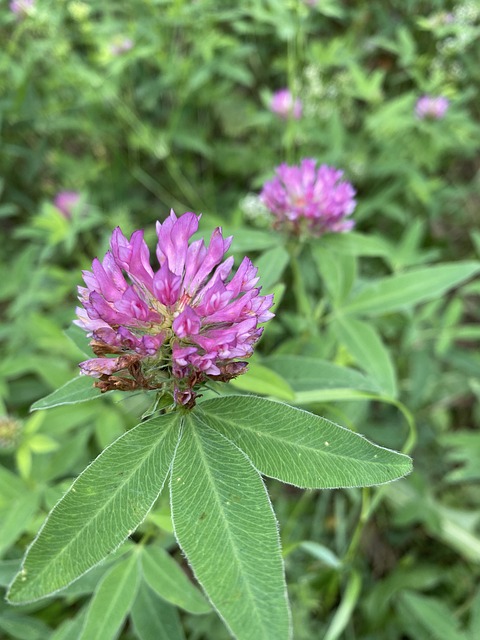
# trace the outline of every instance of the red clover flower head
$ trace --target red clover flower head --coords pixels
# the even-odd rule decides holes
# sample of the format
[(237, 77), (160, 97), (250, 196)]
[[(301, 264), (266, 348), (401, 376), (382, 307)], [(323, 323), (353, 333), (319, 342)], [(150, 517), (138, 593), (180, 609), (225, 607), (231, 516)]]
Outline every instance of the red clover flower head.
[(354, 210), (356, 203), (354, 197), (356, 193), (351, 183), (342, 180), (343, 171), (324, 165), (317, 167), (315, 159), (303, 159), (299, 165), (290, 166), (282, 163), (276, 170), (276, 176), (264, 184), (260, 197), (261, 201), (275, 217), (274, 227), (288, 232), (294, 235), (301, 235), (305, 233), (317, 236), (332, 232), (345, 232), (353, 229), (354, 221), (347, 218)]
[(275, 92), (272, 97), (270, 105), (271, 111), (285, 119), (292, 117), (295, 119), (300, 119), (303, 111), (302, 102), (297, 98), (294, 99), (292, 93), (287, 89), (282, 89)]
[(156, 250), (159, 268), (155, 271), (150, 264), (150, 254), (141, 230), (135, 231), (129, 241), (117, 227), (111, 237), (110, 247), (101, 263), (97, 258), (92, 262), (92, 271), (83, 271), (86, 287), (79, 287), (79, 297), (82, 307), (77, 308), (77, 324), (87, 331), (96, 357), (79, 364), (83, 373), (100, 379), (94, 384), (103, 391), (114, 389), (128, 390), (138, 388), (166, 390), (172, 393), (176, 403), (190, 407), (194, 406), (197, 386), (209, 379), (227, 381), (246, 371), (247, 363), (242, 360), (249, 357), (263, 330), (259, 325), (274, 316), (269, 310), (273, 303), (273, 295), (261, 296), (256, 269), (245, 256), (232, 278), (233, 256), (223, 260), (233, 238), (223, 238), (221, 228), (215, 228), (208, 248), (202, 239), (188, 242), (198, 228), (200, 216), (190, 212), (177, 217), (172, 210), (170, 216), (156, 227), (158, 239)]
[(70, 219), (72, 216), (72, 212), (78, 204), (81, 197), (79, 193), (71, 191), (60, 191), (55, 197), (53, 202), (54, 206), (58, 209), (65, 218)]
[(36, 0), (12, 0), (9, 5), (11, 11), (19, 17), (24, 17), (28, 15), (33, 8)]
[(449, 101), (446, 97), (442, 96), (435, 97), (424, 95), (417, 100), (415, 108), (415, 113), (418, 118), (423, 119), (442, 119), (445, 115), (449, 107)]

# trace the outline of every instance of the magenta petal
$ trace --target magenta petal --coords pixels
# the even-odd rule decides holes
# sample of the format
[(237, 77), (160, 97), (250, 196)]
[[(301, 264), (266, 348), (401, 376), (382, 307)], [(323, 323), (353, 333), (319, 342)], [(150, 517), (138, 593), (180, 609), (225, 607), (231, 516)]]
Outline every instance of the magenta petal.
[(184, 310), (174, 319), (172, 327), (176, 335), (181, 338), (198, 334), (201, 326), (201, 318), (187, 305)]
[(256, 275), (257, 273), (257, 268), (253, 266), (249, 258), (245, 257), (239, 266), (236, 273), (230, 282), (226, 285), (228, 290), (232, 291), (234, 298), (241, 292), (246, 292), (253, 288), (259, 279)]
[(197, 297), (195, 303), (196, 312), (203, 317), (207, 317), (226, 306), (230, 302), (233, 297), (233, 293), (227, 289), (221, 280), (217, 280), (215, 284), (208, 289), (204, 288)]
[(197, 347), (190, 346), (182, 347), (175, 343), (172, 349), (172, 356), (174, 363), (181, 367), (185, 367), (188, 365), (190, 356), (191, 356), (197, 352)]
[(190, 291), (192, 296), (193, 296), (195, 292), (191, 286), (191, 283), (195, 275), (198, 271), (201, 265), (206, 258), (207, 252), (203, 239), (196, 240), (188, 248), (185, 268), (184, 281), (184, 290)]
[(165, 341), (165, 334), (164, 332), (154, 335), (144, 335), (141, 340), (142, 344), (142, 352), (150, 356), (154, 356)]
[(153, 291), (158, 300), (163, 304), (167, 306), (173, 305), (178, 301), (181, 290), (182, 278), (180, 275), (175, 275), (169, 268), (167, 262), (165, 262), (155, 274), (153, 280)]
[(128, 272), (143, 284), (144, 284), (150, 289), (153, 276), (153, 271), (150, 264), (150, 254), (147, 246), (144, 240), (144, 234), (143, 230), (138, 230), (133, 233), (131, 239), (131, 254)]
[(185, 287), (192, 297), (205, 279), (210, 273), (222, 260), (232, 241), (231, 237), (224, 239), (222, 235), (221, 229), (217, 227), (212, 234), (211, 240), (205, 256), (198, 264), (198, 269), (189, 283), (185, 277)]
[(116, 325), (129, 324), (131, 321), (131, 317), (128, 313), (128, 309), (126, 309), (127, 314), (121, 312), (111, 306), (103, 297), (103, 296), (95, 291), (93, 291), (89, 297), (89, 305), (85, 307), (89, 317), (94, 320), (100, 319), (110, 325)]
[(130, 324), (134, 324), (136, 319), (137, 320), (145, 322), (149, 319), (149, 308), (145, 301), (141, 299), (133, 288), (134, 287), (128, 287), (119, 300), (114, 303), (115, 309), (130, 319)]
[(150, 256), (148, 248), (143, 238), (143, 230), (138, 230), (133, 233), (129, 242), (123, 234), (118, 226), (112, 234), (111, 245), (111, 250), (117, 264), (139, 283), (144, 285), (150, 290), (153, 276), (153, 271), (150, 265)]
[(161, 266), (165, 260), (171, 272), (178, 276), (183, 275), (188, 249), (188, 242), (191, 237), (198, 229), (198, 222), (200, 217), (193, 213), (188, 212), (177, 219), (172, 210), (170, 216), (162, 225), (157, 224), (157, 233), (158, 237), (157, 254)]
[(128, 271), (131, 253), (130, 244), (118, 226), (113, 231), (110, 244), (112, 253), (118, 265)]
[[(100, 292), (108, 302), (113, 302), (121, 297), (123, 289), (119, 290), (110, 274), (107, 274), (102, 264), (95, 258), (92, 263), (92, 268), (96, 281), (96, 290)], [(125, 288), (127, 286), (125, 282)]]

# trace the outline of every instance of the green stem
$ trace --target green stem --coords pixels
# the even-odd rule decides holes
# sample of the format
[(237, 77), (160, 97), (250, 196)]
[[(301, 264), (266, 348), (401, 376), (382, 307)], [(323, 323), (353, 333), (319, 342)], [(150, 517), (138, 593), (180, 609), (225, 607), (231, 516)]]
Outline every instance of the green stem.
[(365, 486), (362, 490), (362, 497), (360, 514), (351, 541), (342, 561), (344, 565), (351, 563), (357, 551), (365, 525), (371, 515), (370, 502), (370, 488)]
[(300, 517), (305, 511), (308, 505), (311, 501), (314, 495), (315, 495), (313, 491), (305, 490), (293, 509), (286, 523), (282, 528), (282, 546), (286, 549), (290, 550), (291, 544), (289, 546), (288, 541), (296, 524), (299, 521)]
[[(362, 505), (358, 521), (349, 546), (344, 558), (345, 563), (352, 562), (358, 548), (361, 538), (365, 526), (380, 504), (388, 488), (388, 484), (377, 490), (372, 498), (368, 487), (362, 488)], [(408, 434), (400, 452), (407, 454), (411, 452), (414, 447), (417, 440), (417, 430), (415, 421), (413, 416), (404, 404), (392, 398), (377, 396), (372, 396), (372, 398), (391, 404), (399, 409), (406, 421), (408, 428)]]
[(359, 598), (361, 590), (361, 579), (360, 574), (356, 572), (352, 572), (346, 584), (342, 599), (332, 619), (326, 634), (323, 640), (336, 640), (341, 637), (343, 632), (349, 623), (355, 607)]
[[(296, 87), (298, 75), (297, 69), (299, 65), (299, 51), (302, 45), (302, 37), (303, 31), (300, 24), (300, 6), (298, 2), (296, 10), (292, 16), (294, 23), (294, 32), (291, 38), (288, 39), (287, 46), (287, 71), (288, 85), (292, 98), (292, 108), (297, 95)], [(288, 118), (286, 130), (284, 139), (285, 143), (285, 154), (288, 163), (293, 163), (295, 160), (295, 141), (297, 125), (292, 111)]]
[(311, 322), (313, 318), (313, 310), (309, 299), (299, 261), (297, 256), (298, 256), (301, 250), (301, 246), (297, 245), (290, 248), (290, 263), (293, 280), (293, 291), (296, 301), (297, 311), (300, 316), (305, 317)]

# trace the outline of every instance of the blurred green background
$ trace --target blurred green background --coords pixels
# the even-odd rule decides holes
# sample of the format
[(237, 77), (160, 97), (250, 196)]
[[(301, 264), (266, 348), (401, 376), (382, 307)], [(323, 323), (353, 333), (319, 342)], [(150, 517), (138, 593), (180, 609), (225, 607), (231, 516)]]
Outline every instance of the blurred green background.
[[(321, 286), (313, 273), (307, 287), (311, 296), (334, 295), (349, 276), (361, 287), (364, 281), (436, 263), (480, 259), (480, 101), (480, 5), (473, 1), (242, 0), (127, 0), (122, 2), (38, 0), (13, 9), (5, 0), (0, 5), (0, 195), (2, 239), (0, 246), (0, 410), (0, 579), (6, 585), (47, 512), (76, 475), (101, 449), (136, 422), (145, 402), (137, 396), (29, 414), (29, 405), (73, 377), (83, 356), (77, 334), (68, 329), (75, 312), (76, 288), (94, 256), (104, 254), (112, 229), (119, 224), (126, 234), (146, 226), (151, 244), (155, 219), (163, 220), (170, 210), (202, 212), (203, 230), (220, 224), (238, 239), (237, 249), (267, 264), (272, 241), (269, 222), (256, 197), (278, 164), (310, 157), (342, 169), (357, 190), (356, 231), (377, 245), (360, 244), (339, 259), (341, 278), (326, 267)], [(396, 381), (395, 404), (364, 399), (313, 403), (309, 408), (393, 448), (401, 448), (407, 436), (405, 415), (414, 417), (417, 443), (412, 453), (416, 472), (408, 479), (363, 496), (363, 505), (378, 501), (371, 519), (356, 529), (362, 502), (362, 491), (303, 492), (272, 482), (268, 485), (280, 521), (297, 640), (345, 638), (363, 640), (476, 640), (480, 635), (480, 442), (479, 421), (480, 375), (479, 279), (419, 305), (369, 318), (389, 355)], [(258, 355), (303, 354), (368, 371), (346, 341), (325, 321), (312, 339), (293, 311), (294, 286), (284, 263), (268, 284), (285, 285), (276, 320), (268, 327)], [(74, 627), (96, 585), (92, 582), (52, 601), (13, 609), (0, 602), (0, 636), (22, 640), (76, 638)], [(180, 615), (188, 639), (222, 640), (229, 636), (215, 616)], [(303, 102), (302, 118), (281, 118), (269, 108), (273, 92), (286, 87)], [(161, 504), (143, 526), (176, 554), (166, 505)], [(419, 119), (414, 111), (421, 95), (444, 96), (450, 101), (446, 117)], [(62, 213), (55, 198), (63, 192), (75, 192), (75, 205)], [(128, 620), (120, 638), (143, 638)]]

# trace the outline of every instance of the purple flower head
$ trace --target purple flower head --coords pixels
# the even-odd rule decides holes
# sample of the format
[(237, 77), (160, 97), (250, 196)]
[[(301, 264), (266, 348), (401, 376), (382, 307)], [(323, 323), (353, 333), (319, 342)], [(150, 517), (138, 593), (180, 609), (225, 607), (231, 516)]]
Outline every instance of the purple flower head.
[(307, 233), (319, 236), (331, 232), (345, 232), (351, 230), (355, 221), (347, 219), (354, 210), (356, 203), (354, 197), (356, 192), (350, 182), (342, 181), (343, 172), (327, 165), (321, 165), (317, 168), (315, 159), (303, 159), (299, 165), (290, 166), (282, 163), (276, 170), (276, 176), (264, 184), (259, 198), (275, 217), (274, 227), (296, 235)]
[(116, 41), (110, 45), (110, 52), (112, 56), (118, 56), (122, 54), (127, 52), (133, 48), (134, 44), (133, 40), (129, 38), (123, 38), (123, 39)]
[(53, 203), (56, 208), (60, 211), (65, 218), (70, 219), (73, 211), (78, 204), (81, 197), (79, 193), (71, 191), (60, 191), (55, 197)]
[(291, 93), (288, 89), (282, 89), (275, 92), (272, 97), (270, 105), (271, 111), (285, 119), (292, 117), (295, 119), (300, 119), (302, 115), (302, 104), (299, 98), (294, 99)]
[(129, 241), (117, 227), (112, 234), (110, 247), (102, 261), (94, 259), (91, 271), (83, 271), (86, 287), (79, 287), (79, 299), (82, 306), (77, 309), (77, 324), (87, 331), (96, 357), (79, 365), (83, 373), (100, 379), (94, 384), (103, 391), (114, 389), (128, 390), (137, 388), (162, 389), (171, 392), (176, 403), (191, 407), (195, 404), (196, 388), (209, 379), (227, 381), (246, 371), (244, 359), (250, 357), (263, 329), (259, 325), (274, 316), (269, 310), (273, 303), (273, 295), (261, 296), (256, 269), (248, 258), (244, 258), (232, 278), (233, 257), (223, 260), (233, 238), (224, 238), (220, 228), (214, 230), (208, 248), (202, 239), (189, 242), (197, 230), (200, 217), (189, 211), (178, 218), (172, 210), (167, 219), (156, 227), (158, 239), (156, 251), (159, 266), (155, 271), (150, 264), (150, 253), (143, 237), (143, 231), (135, 231)]
[(29, 13), (34, 6), (36, 0), (12, 0), (9, 6), (11, 11), (19, 17), (23, 17), (29, 14)]
[(416, 100), (415, 113), (418, 118), (423, 119), (442, 119), (445, 115), (449, 107), (449, 100), (443, 96), (436, 97), (425, 95)]

